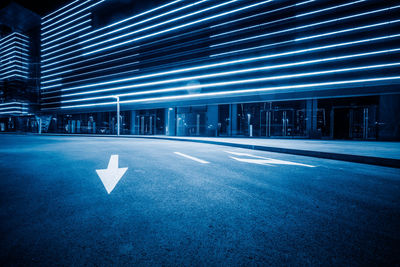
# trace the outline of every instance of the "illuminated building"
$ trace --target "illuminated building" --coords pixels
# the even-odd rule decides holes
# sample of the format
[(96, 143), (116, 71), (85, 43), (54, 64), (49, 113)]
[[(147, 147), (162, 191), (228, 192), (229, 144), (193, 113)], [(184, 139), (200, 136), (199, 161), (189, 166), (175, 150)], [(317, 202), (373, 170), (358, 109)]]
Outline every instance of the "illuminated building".
[(240, 1), (236, 0), (216, 1), (157, 1), (150, 7), (139, 7), (125, 1), (101, 0), (76, 0), (43, 17), (41, 23), (41, 110), (56, 117), (49, 131), (75, 133), (116, 133), (116, 96), (120, 98), (122, 134), (139, 134), (321, 138), (370, 139), (399, 139), (400, 25), (400, 4), (396, 1), (312, 1)]
[(32, 131), (37, 132), (37, 123), (35, 115), (38, 107), (39, 53), (38, 39), (39, 33), (40, 17), (36, 14), (15, 3), (12, 3), (0, 11), (0, 132), (9, 131)]

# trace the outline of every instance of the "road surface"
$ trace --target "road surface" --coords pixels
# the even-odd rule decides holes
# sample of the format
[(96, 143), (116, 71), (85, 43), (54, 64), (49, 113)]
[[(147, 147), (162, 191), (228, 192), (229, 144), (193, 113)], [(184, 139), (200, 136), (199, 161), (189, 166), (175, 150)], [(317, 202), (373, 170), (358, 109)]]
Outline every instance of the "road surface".
[[(121, 138), (0, 135), (0, 265), (69, 266), (83, 266), (182, 265), (186, 266), (247, 265), (312, 265), (339, 266), (394, 265), (399, 264), (400, 218), (400, 173), (397, 169), (323, 159), (257, 151), (214, 145), (174, 141)], [(128, 168), (109, 193), (96, 170), (107, 170), (112, 155), (118, 155), (118, 168)]]

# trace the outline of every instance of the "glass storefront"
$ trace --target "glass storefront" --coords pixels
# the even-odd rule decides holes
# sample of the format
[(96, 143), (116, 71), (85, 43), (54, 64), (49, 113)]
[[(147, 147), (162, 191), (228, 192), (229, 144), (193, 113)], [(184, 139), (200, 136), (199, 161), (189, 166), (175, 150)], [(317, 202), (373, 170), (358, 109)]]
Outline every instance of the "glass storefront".
[[(374, 140), (378, 138), (379, 128), (387, 125), (379, 121), (379, 110), (383, 110), (379, 103), (379, 97), (360, 97), (358, 98), (324, 99), (312, 99), (293, 101), (284, 101), (195, 106), (129, 111), (121, 111), (120, 116), (120, 133), (127, 135), (161, 135), (184, 136), (228, 136), (266, 138), (300, 138)], [(117, 123), (116, 112), (96, 112), (98, 113), (70, 114), (42, 117), (42, 128), (43, 132), (75, 134), (117, 134)], [(38, 130), (37, 120), (28, 120), (27, 127), (33, 131)], [(14, 124), (18, 122), (13, 119), (12, 121), (3, 120), (3, 128), (15, 128)]]
[(307, 137), (306, 126), (306, 101), (292, 101), (290, 102), (271, 102), (259, 103), (237, 104), (237, 113), (236, 117), (232, 119), (237, 121), (237, 135), (260, 137)]

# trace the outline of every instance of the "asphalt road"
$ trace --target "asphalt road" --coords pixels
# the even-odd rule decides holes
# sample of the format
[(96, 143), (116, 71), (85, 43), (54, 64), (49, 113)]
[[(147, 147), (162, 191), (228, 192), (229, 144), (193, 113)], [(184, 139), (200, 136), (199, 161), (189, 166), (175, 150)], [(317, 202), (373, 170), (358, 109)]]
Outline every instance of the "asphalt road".
[[(400, 265), (400, 170), (396, 169), (322, 159), (256, 151), (220, 146), (176, 141), (89, 137), (26, 136), (0, 135), (0, 265), (64, 266), (177, 265), (191, 266), (272, 265), (310, 265), (339, 266)], [(95, 170), (107, 169), (111, 155), (119, 155), (119, 167), (129, 168), (109, 195)]]

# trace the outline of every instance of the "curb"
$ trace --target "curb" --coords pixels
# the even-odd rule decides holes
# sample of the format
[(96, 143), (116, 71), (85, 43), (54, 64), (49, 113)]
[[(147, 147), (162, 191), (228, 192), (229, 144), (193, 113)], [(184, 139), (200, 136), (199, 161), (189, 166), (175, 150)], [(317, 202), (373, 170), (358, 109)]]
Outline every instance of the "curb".
[[(191, 139), (183, 138), (177, 138), (145, 136), (123, 135), (118, 136), (114, 135), (101, 135), (79, 134), (74, 135), (66, 134), (52, 134), (44, 133), (40, 135), (46, 136), (73, 136), (96, 137), (107, 137), (130, 138), (152, 139), (157, 140), (161, 140), (180, 141), (200, 143), (219, 145), (233, 147), (248, 149), (271, 152), (304, 156), (328, 159), (350, 162), (366, 164), (380, 166), (396, 168), (400, 168), (400, 159), (387, 158), (367, 156), (346, 154), (329, 152), (324, 152), (308, 150), (302, 150), (296, 149), (265, 146), (233, 143), (220, 141), (202, 140)], [(28, 134), (31, 135), (38, 135), (40, 134)]]

